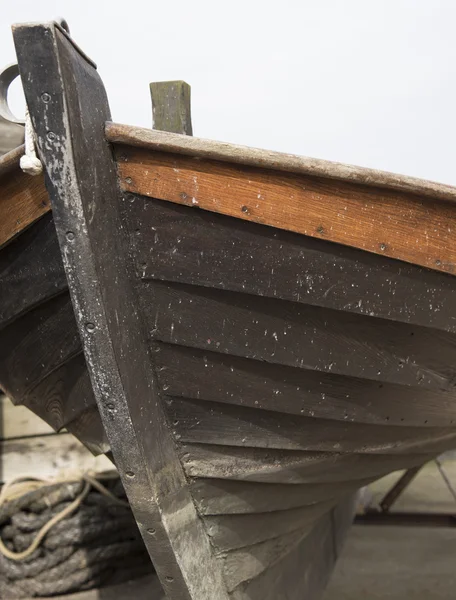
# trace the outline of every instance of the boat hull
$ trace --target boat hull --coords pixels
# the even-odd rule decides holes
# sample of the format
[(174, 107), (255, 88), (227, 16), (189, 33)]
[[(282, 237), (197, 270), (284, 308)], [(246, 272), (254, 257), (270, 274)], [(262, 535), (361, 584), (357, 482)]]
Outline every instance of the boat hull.
[[(167, 595), (177, 600), (241, 600), (317, 598), (340, 550), (341, 541), (353, 515), (353, 496), (358, 488), (391, 471), (417, 465), (456, 445), (455, 373), (456, 355), (456, 282), (452, 262), (442, 265), (443, 228), (433, 231), (432, 253), (400, 236), (394, 223), (385, 228), (399, 245), (368, 243), (365, 229), (344, 245), (321, 239), (331, 228), (314, 226), (317, 213), (302, 202), (327, 197), (363, 212), (366, 225), (384, 198), (382, 211), (404, 216), (403, 227), (410, 233), (415, 222), (406, 215), (424, 214), (430, 201), (434, 220), (441, 214), (432, 194), (453, 194), (425, 185), (426, 199), (417, 203), (409, 184), (359, 183), (353, 174), (343, 183), (291, 171), (277, 175), (280, 161), (223, 165), (214, 157), (189, 156), (157, 146), (151, 152), (143, 133), (110, 146), (103, 131), (110, 116), (104, 88), (93, 66), (57, 24), (16, 27), (15, 38), (28, 106), (36, 128), (40, 154), (48, 174), (47, 184), (74, 312), (70, 308), (60, 269), (55, 290), (48, 282), (34, 301), (18, 303), (2, 329), (13, 348), (14, 361), (4, 368), (2, 385), (16, 398), (25, 398), (36, 412), (59, 414), (59, 425), (78, 423), (81, 440), (89, 429), (82, 416), (92, 414), (91, 444), (102, 450), (106, 435), (144, 540)], [(291, 224), (287, 206), (299, 211), (300, 223), (311, 213), (309, 233)], [(58, 378), (56, 409), (43, 391), (56, 389), (45, 378)], [(340, 237), (348, 230), (331, 204)], [(441, 213), (453, 218), (452, 206), (446, 203)], [(290, 190), (306, 193), (297, 204)], [(52, 102), (43, 107), (42, 89)], [(174, 147), (189, 148), (176, 137)], [(270, 192), (274, 201), (260, 204)], [(383, 256), (387, 247), (396, 259)], [(421, 222), (420, 236), (428, 235)]]

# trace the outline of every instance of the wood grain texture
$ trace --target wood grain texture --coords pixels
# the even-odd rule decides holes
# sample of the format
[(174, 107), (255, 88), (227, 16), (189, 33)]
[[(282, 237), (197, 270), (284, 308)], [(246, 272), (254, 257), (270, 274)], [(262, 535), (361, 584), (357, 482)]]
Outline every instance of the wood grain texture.
[(271, 297), (446, 330), (456, 332), (456, 289), (451, 276), (311, 237), (299, 235), (205, 211), (196, 211), (174, 204), (132, 194), (127, 216), (137, 271), (142, 278), (165, 280)]
[(8, 163), (5, 167), (6, 173), (1, 175), (0, 184), (2, 191), (0, 198), (0, 248), (19, 233), (51, 209), (49, 199), (42, 176), (33, 177), (24, 173), (18, 168), (11, 168)]
[(456, 200), (456, 191), (454, 187), (411, 177), (339, 163), (267, 150), (241, 146), (223, 142), (179, 135), (109, 122), (105, 126), (106, 137), (111, 143), (136, 147), (148, 150), (188, 156), (198, 159), (208, 159), (284, 172), (352, 182), (364, 185), (408, 192), (436, 199), (446, 199), (452, 201)]
[(338, 555), (335, 539), (342, 539), (346, 533), (353, 513), (353, 500), (349, 499), (340, 505), (340, 509), (337, 514), (333, 511), (328, 513), (319, 520), (308, 535), (280, 560), (251, 580), (239, 585), (232, 593), (232, 600), (277, 600), (279, 589), (282, 596), (281, 600), (318, 600), (321, 596)]
[[(192, 443), (186, 443), (181, 446), (182, 460), (188, 476), (196, 478), (209, 478), (282, 484), (325, 483), (361, 480), (370, 476), (379, 477), (397, 469), (398, 459), (397, 455), (386, 455), (307, 451), (288, 451), (266, 448), (238, 447)], [(400, 455), (400, 464), (405, 468), (421, 465), (431, 459), (431, 454)]]
[(150, 90), (152, 103), (153, 121), (153, 129), (179, 134), (192, 135), (191, 109), (191, 90), (190, 85), (183, 81), (174, 81), (154, 82), (150, 83)]
[(316, 420), (306, 417), (299, 417), (262, 410), (201, 401), (169, 398), (167, 404), (169, 419), (173, 426), (176, 438), (183, 442), (201, 442), (232, 446), (269, 448), (273, 449), (363, 453), (374, 454), (438, 454), (449, 448), (456, 446), (456, 428), (396, 427), (385, 425), (369, 425), (328, 420)]
[(160, 344), (160, 350), (157, 354), (158, 376), (161, 385), (170, 396), (207, 400), (310, 417), (371, 424), (386, 424), (404, 426), (448, 426), (456, 423), (456, 405), (454, 392), (434, 391), (410, 386), (385, 383), (364, 379), (274, 364), (269, 364), (266, 370), (263, 361), (229, 356), (216, 352), (167, 344)]
[(353, 490), (368, 484), (374, 476), (370, 475), (368, 479), (351, 481), (349, 477), (343, 482), (291, 484), (261, 483), (242, 481), (228, 481), (221, 479), (196, 479), (190, 482), (190, 489), (200, 515), (246, 514), (253, 513), (265, 513), (312, 505), (320, 502), (337, 499), (353, 492)]
[(452, 232), (456, 226), (456, 206), (446, 201), (431, 201), (421, 196), (346, 182), (267, 170), (237, 164), (233, 165), (178, 155), (121, 146), (118, 151), (119, 176), (124, 190), (201, 209), (212, 211), (290, 231), (339, 243), (440, 271), (454, 273), (456, 269), (456, 246)]
[(309, 534), (308, 528), (302, 529), (244, 548), (228, 552), (220, 557), (223, 562), (224, 576), (228, 591), (232, 591), (243, 582), (249, 581), (255, 578), (279, 561), (291, 551)]
[(427, 328), (413, 328), (405, 324), (337, 311), (324, 310), (311, 306), (192, 286), (155, 282), (144, 284), (141, 296), (150, 333), (154, 340), (300, 368), (315, 370), (385, 383), (413, 386), (425, 389), (453, 391), (456, 359), (456, 335)]
[(19, 401), (45, 377), (61, 366), (71, 358), (81, 352), (81, 345), (74, 318), (72, 306), (68, 301), (68, 296), (64, 293), (30, 311), (0, 331), (0, 386), (15, 402)]
[(68, 289), (53, 221), (51, 214), (47, 214), (40, 219), (0, 251), (0, 287), (2, 291), (2, 296), (0, 304), (0, 328), (35, 306)]
[(242, 514), (210, 516), (204, 517), (204, 523), (212, 544), (218, 553), (226, 552), (234, 549), (247, 547), (297, 530), (306, 528), (310, 531), (317, 520), (332, 509), (336, 502), (334, 500), (287, 510), (253, 514)]

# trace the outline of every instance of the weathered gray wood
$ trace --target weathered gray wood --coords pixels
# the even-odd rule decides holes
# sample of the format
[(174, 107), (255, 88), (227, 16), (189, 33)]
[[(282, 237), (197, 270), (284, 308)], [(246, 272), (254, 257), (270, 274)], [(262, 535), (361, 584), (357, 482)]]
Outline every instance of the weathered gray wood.
[(307, 417), (299, 417), (261, 410), (203, 401), (168, 398), (167, 410), (177, 440), (184, 442), (201, 442), (233, 446), (270, 448), (275, 449), (365, 453), (398, 455), (398, 468), (401, 463), (400, 454), (438, 454), (456, 444), (456, 432), (454, 428), (401, 427), (391, 427), (387, 425), (369, 425), (328, 420), (317, 420)]
[(190, 85), (183, 81), (165, 81), (163, 82), (154, 82), (150, 83), (150, 90), (152, 103), (153, 119), (153, 128), (156, 130), (192, 136), (191, 107), (191, 89)]
[(338, 555), (334, 544), (335, 536), (343, 537), (350, 523), (350, 518), (345, 517), (352, 514), (353, 500), (349, 499), (344, 503), (336, 518), (332, 512), (325, 514), (308, 535), (293, 549), (268, 569), (264, 570), (259, 576), (238, 586), (232, 594), (232, 600), (277, 600), (277, 590), (281, 590), (285, 600), (318, 600), (325, 586)]
[(116, 462), (138, 524), (166, 592), (176, 599), (221, 600), (227, 597), (221, 570), (213, 558), (210, 546), (187, 489), (187, 483), (166, 424), (162, 410), (140, 316), (134, 309), (137, 302), (120, 213), (121, 202), (111, 150), (103, 136), (104, 123), (110, 116), (104, 88), (94, 68), (56, 24), (16, 26), (14, 33), (17, 54), (27, 102), (37, 135), (40, 152), (46, 168), (55, 221), (72, 299), (95, 394)]
[(255, 545), (228, 552), (219, 558), (223, 561), (224, 575), (229, 592), (242, 583), (253, 579), (272, 566), (293, 550), (298, 543), (309, 534), (309, 528), (307, 526), (302, 530), (298, 530), (260, 543)]
[[(187, 474), (191, 477), (209, 478), (282, 484), (292, 484), (338, 482), (361, 480), (371, 476), (380, 477), (398, 468), (398, 459), (396, 455), (359, 454), (353, 453), (285, 451), (262, 448), (239, 447), (193, 443), (181, 444), (182, 461)], [(400, 465), (407, 468), (423, 464), (432, 458), (432, 454), (400, 454)]]
[(212, 543), (219, 553), (256, 544), (306, 527), (310, 530), (318, 518), (332, 509), (337, 501), (327, 501), (307, 506), (301, 507), (284, 511), (277, 511), (269, 513), (253, 514), (209, 516), (203, 518)]
[(241, 481), (228, 481), (221, 479), (198, 479), (191, 482), (190, 488), (198, 510), (200, 514), (207, 515), (264, 513), (306, 506), (324, 501), (333, 500), (353, 492), (353, 489), (367, 485), (375, 476), (371, 476), (363, 480), (357, 480), (351, 481), (348, 476), (346, 481), (340, 483), (290, 484), (283, 484), (261, 483)]

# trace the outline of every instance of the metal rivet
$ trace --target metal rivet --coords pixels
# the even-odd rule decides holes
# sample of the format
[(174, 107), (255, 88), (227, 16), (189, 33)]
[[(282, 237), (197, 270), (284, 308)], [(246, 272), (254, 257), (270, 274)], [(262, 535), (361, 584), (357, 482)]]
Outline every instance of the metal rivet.
[(51, 100), (51, 95), (45, 92), (41, 96), (42, 101), (45, 103), (49, 103)]
[(115, 407), (113, 403), (108, 403), (107, 406), (108, 409), (113, 410)]
[(155, 535), (156, 531), (156, 530), (152, 528), (148, 528), (147, 531), (150, 535)]
[(241, 207), (242, 212), (247, 213), (248, 213), (249, 210), (247, 206), (246, 207), (245, 205)]
[(66, 236), (68, 241), (73, 241), (75, 238), (75, 234), (73, 232), (69, 231), (70, 232), (67, 232)]
[(47, 139), (50, 141), (54, 141), (56, 138), (56, 134), (54, 132), (50, 131), (47, 134)]
[(126, 177), (125, 180), (127, 184), (132, 184), (132, 178), (130, 177)]
[(165, 578), (167, 582), (173, 582), (174, 580), (175, 579), (171, 576), (166, 576)]
[(93, 332), (95, 330), (95, 326), (94, 323), (88, 322), (90, 323), (86, 323), (85, 327), (88, 332)]
[(440, 266), (441, 264), (441, 260), (438, 259), (435, 261), (437, 266)]
[(136, 474), (132, 471), (126, 471), (126, 475), (130, 478), (133, 478), (135, 475)]
[(387, 245), (385, 243), (381, 243), (380, 245), (380, 249), (383, 251), (385, 251), (387, 249)]

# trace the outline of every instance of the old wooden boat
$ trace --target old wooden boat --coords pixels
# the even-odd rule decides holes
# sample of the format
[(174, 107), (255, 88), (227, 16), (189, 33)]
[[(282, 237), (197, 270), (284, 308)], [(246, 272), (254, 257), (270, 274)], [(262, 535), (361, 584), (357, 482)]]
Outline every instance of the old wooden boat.
[(24, 403), (57, 428), (66, 427), (94, 451), (112, 452), (147, 547), (167, 596), (172, 599), (292, 600), (317, 598), (335, 561), (352, 514), (352, 495), (359, 487), (393, 470), (419, 465), (456, 444), (456, 270), (456, 188), (390, 174), (112, 123), (103, 85), (94, 66), (58, 23), (16, 26), (14, 32), (19, 68), (46, 180), (19, 172), (20, 149), (0, 159), (1, 220), (0, 385), (18, 403)]

